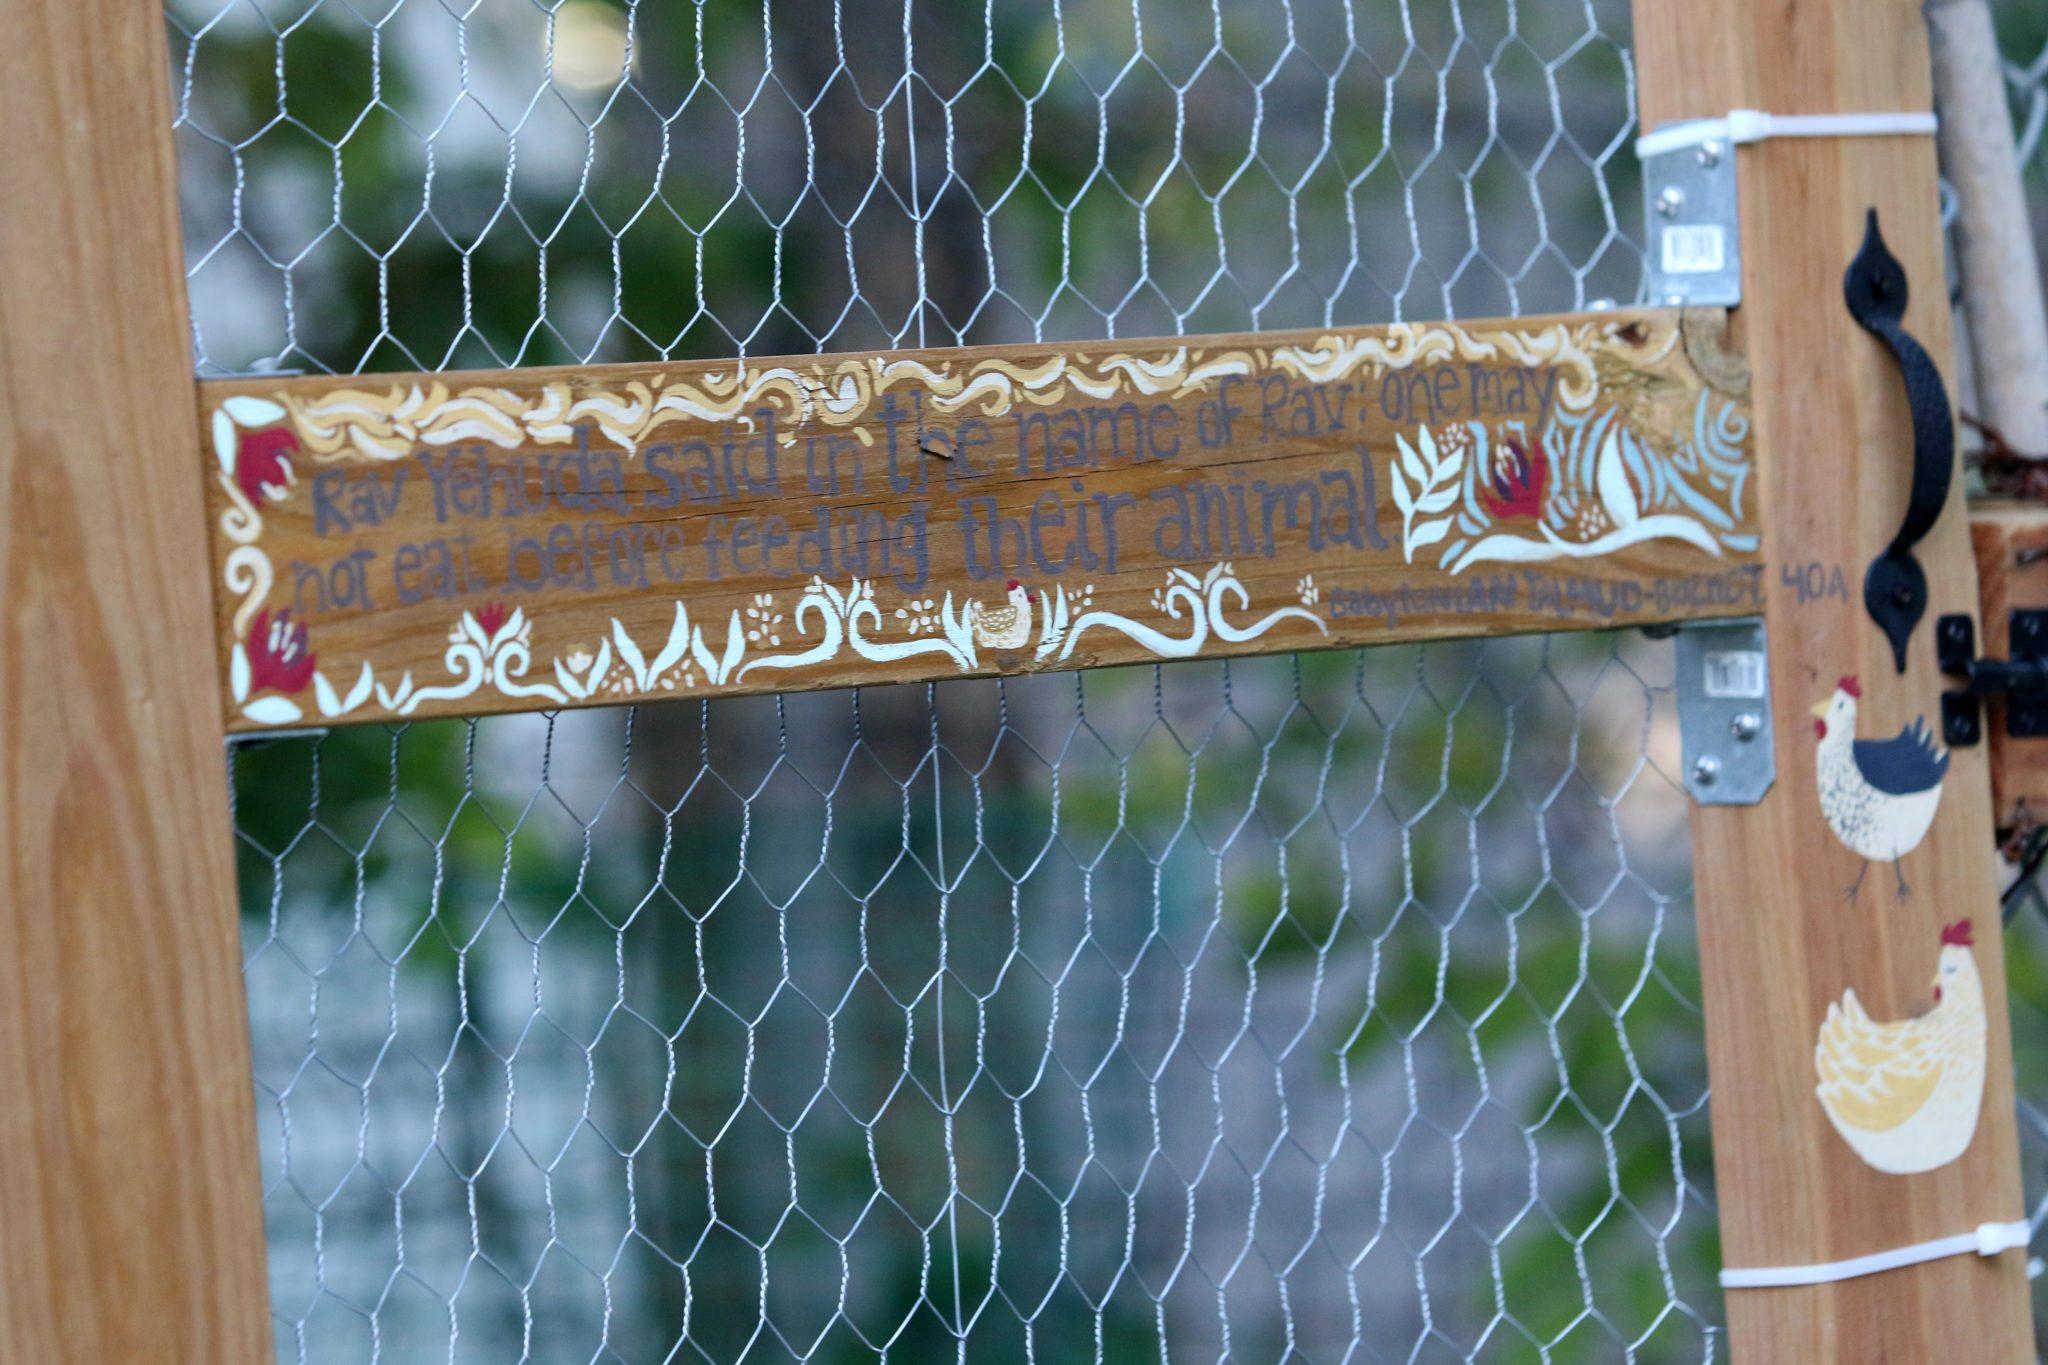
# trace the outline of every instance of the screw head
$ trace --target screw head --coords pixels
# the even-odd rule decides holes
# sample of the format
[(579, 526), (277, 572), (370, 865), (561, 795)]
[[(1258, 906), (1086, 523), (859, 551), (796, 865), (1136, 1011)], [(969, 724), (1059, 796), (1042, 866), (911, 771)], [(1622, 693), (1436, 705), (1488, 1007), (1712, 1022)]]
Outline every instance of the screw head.
[(1712, 168), (1718, 165), (1722, 155), (1722, 146), (1718, 140), (1710, 139), (1699, 145), (1695, 154), (1697, 163), (1704, 168)]
[(1750, 742), (1760, 734), (1762, 727), (1762, 719), (1759, 713), (1752, 711), (1745, 711), (1734, 716), (1730, 722), (1730, 732), (1735, 739), (1742, 742)]
[(1713, 785), (1720, 774), (1722, 767), (1720, 760), (1715, 755), (1707, 754), (1697, 758), (1692, 767), (1692, 776), (1696, 784), (1704, 787)]
[(1666, 186), (1658, 195), (1656, 202), (1656, 209), (1659, 215), (1667, 219), (1676, 217), (1684, 207), (1686, 200), (1684, 192), (1676, 186)]

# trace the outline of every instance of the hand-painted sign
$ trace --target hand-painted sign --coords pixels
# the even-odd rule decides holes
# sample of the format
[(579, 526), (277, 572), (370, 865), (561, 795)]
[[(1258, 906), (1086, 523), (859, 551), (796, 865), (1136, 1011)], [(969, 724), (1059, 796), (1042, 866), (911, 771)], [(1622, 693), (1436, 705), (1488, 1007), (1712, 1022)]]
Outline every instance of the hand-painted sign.
[(242, 729), (1008, 672), (1462, 634), (1748, 614), (1762, 602), (1745, 394), (1692, 355), (1717, 340), (1720, 316), (1644, 311), (1470, 325), (1407, 325), (1344, 331), (463, 375), (219, 382), (203, 385), (229, 719)]

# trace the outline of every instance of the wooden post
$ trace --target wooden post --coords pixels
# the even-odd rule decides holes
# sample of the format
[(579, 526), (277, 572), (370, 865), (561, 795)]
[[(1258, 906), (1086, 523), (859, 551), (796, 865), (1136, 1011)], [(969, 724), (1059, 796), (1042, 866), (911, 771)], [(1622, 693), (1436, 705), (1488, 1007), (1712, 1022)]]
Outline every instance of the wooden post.
[(159, 6), (107, 0), (0, 3), (0, 129), (0, 481), (0, 1134), (0, 1359), (12, 1361), (250, 1361), (269, 1357), (266, 1266), (220, 715), (214, 683), (204, 517), (170, 128), (166, 42)]
[[(1900, 526), (1913, 455), (1899, 369), (1846, 312), (1841, 284), (1872, 207), (1911, 284), (1906, 324), (1948, 374), (1953, 355), (1937, 210), (1935, 140), (1922, 136), (1783, 139), (1741, 147), (1738, 160), (1744, 298), (1736, 315), (1753, 369), (1778, 780), (1760, 805), (1696, 809), (1693, 827), (1723, 1258), (1730, 1269), (1817, 1264), (1914, 1244), (2022, 1216), (1990, 802), (1984, 748), (1955, 749), (1931, 832), (1900, 866), (1911, 891), (1897, 893), (1890, 863), (1867, 864), (1830, 830), (1821, 810), (1812, 706), (1829, 698), (1843, 674), (1861, 678), (1860, 736), (1889, 737), (1920, 715), (1940, 731), (1933, 618), (1978, 605), (1959, 477), (1940, 521), (1918, 549), (1932, 592), (1902, 677), (1860, 600), (1863, 571)], [(1917, 0), (1635, 0), (1643, 127), (1748, 108), (1783, 114), (1925, 111), (1931, 106), (1927, 40)], [(1903, 1020), (1930, 1008), (1943, 925), (1970, 918), (1988, 1018), (1985, 1082), (1975, 1135), (1960, 1157), (1920, 1174), (1885, 1174), (1834, 1129), (1816, 1094), (1816, 1036), (1830, 1005), (1851, 988), (1874, 1020)], [(2033, 1358), (2023, 1252), (1966, 1255), (1821, 1286), (1727, 1291), (1733, 1354), (1738, 1361), (2017, 1360)], [(1839, 569), (1847, 592), (1825, 591)], [(1866, 871), (1855, 899), (1843, 892)]]

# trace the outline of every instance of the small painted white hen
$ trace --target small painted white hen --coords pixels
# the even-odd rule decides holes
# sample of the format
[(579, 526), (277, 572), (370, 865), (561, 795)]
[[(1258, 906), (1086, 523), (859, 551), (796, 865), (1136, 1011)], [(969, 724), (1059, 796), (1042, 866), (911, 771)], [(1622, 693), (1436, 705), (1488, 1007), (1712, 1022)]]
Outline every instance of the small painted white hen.
[(1015, 580), (1010, 580), (1007, 585), (1008, 606), (985, 609), (977, 598), (969, 607), (975, 641), (983, 648), (998, 651), (1012, 651), (1024, 647), (1030, 639), (1032, 626), (1032, 607), (1035, 597)]
[(1917, 719), (1893, 738), (1882, 740), (1857, 739), (1855, 734), (1860, 686), (1855, 676), (1844, 676), (1830, 699), (1813, 708), (1819, 742), (1816, 761), (1819, 802), (1827, 823), (1841, 842), (1866, 860), (1848, 894), (1855, 896), (1871, 861), (1891, 861), (1900, 894), (1908, 890), (1897, 863), (1925, 838), (1939, 804), (1950, 755), (1936, 748), (1923, 720)]
[(1987, 1024), (1982, 984), (1974, 957), (1971, 921), (1965, 920), (1944, 927), (1932, 991), (1933, 1007), (1918, 1017), (1896, 1022), (1872, 1021), (1852, 989), (1828, 1009), (1815, 1047), (1816, 1094), (1834, 1128), (1868, 1165), (1886, 1173), (1909, 1174), (1933, 1169), (1961, 1156), (1974, 1135), (1985, 1081)]

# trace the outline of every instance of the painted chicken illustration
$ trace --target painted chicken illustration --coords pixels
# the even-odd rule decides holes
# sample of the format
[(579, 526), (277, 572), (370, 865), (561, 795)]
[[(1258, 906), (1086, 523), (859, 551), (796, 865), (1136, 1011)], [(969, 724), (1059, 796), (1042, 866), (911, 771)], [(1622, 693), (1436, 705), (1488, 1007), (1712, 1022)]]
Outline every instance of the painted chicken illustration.
[[(1861, 688), (1855, 676), (1844, 676), (1830, 699), (1813, 708), (1818, 738), (1817, 775), (1821, 812), (1840, 841), (1868, 861), (1891, 861), (1901, 895), (1908, 890), (1897, 862), (1924, 839), (1939, 804), (1950, 755), (1935, 746), (1923, 719), (1917, 719), (1891, 739), (1869, 740), (1854, 737)], [(1847, 895), (1855, 896), (1869, 867), (1866, 861)]]
[(1816, 1095), (1835, 1129), (1866, 1163), (1886, 1173), (1907, 1174), (1931, 1170), (1960, 1157), (1974, 1136), (1985, 1079), (1987, 1023), (1982, 985), (1974, 957), (1971, 921), (1965, 919), (1942, 929), (1930, 1010), (1900, 1022), (1873, 1021), (1851, 988), (1828, 1009), (1815, 1045)]
[(977, 599), (970, 608), (973, 634), (977, 644), (983, 648), (998, 651), (1020, 650), (1030, 640), (1032, 627), (1032, 607), (1036, 597), (1014, 580), (1007, 583), (1007, 606), (985, 609)]

